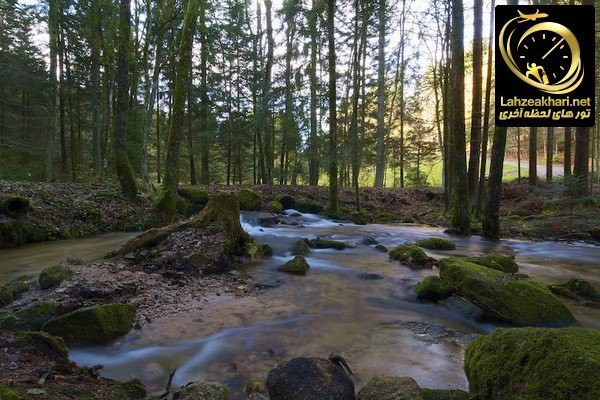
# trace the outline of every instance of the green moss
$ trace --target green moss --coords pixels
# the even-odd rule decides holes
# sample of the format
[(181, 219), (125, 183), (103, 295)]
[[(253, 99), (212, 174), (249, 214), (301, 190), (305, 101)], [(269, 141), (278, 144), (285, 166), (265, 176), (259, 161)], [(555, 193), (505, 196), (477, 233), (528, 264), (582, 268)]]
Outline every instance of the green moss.
[(301, 275), (305, 275), (308, 271), (310, 267), (306, 260), (303, 256), (297, 255), (291, 260), (279, 267), (279, 271), (280, 271), (292, 274)]
[(482, 309), (484, 318), (512, 323), (518, 325), (563, 325), (575, 323), (575, 319), (568, 309), (544, 286), (534, 282), (514, 279), (505, 273), (456, 258), (448, 258), (440, 260), (440, 279), (456, 293), (470, 301)]
[(496, 254), (480, 257), (470, 257), (466, 259), (467, 261), (490, 268), (501, 271), (507, 273), (514, 273), (518, 272), (518, 265), (513, 258), (507, 256)]
[(5, 248), (18, 246), (23, 244), (27, 242), (27, 233), (26, 224), (18, 220), (12, 219), (6, 219), (0, 223), (0, 248)]
[(355, 211), (357, 212), (353, 212), (350, 216), (350, 220), (354, 223), (358, 225), (365, 225), (371, 223), (373, 223), (374, 219), (372, 215), (370, 213), (363, 211)]
[(600, 301), (600, 292), (589, 282), (579, 279), (573, 278), (563, 284), (551, 285), (548, 288), (555, 294), (572, 299), (576, 299), (582, 298), (591, 300)]
[(318, 214), (323, 211), (323, 206), (319, 203), (314, 200), (303, 196), (299, 196), (295, 201), (295, 209), (302, 213), (307, 213)]
[(14, 299), (13, 294), (11, 290), (5, 286), (0, 286), (0, 307), (2, 307), (9, 304), (13, 302)]
[(135, 305), (131, 304), (111, 304), (107, 305), (100, 305), (83, 308), (55, 318), (49, 321), (42, 326), (42, 331), (61, 337), (69, 344), (75, 345), (84, 344), (97, 344), (113, 340), (126, 334), (131, 330), (136, 311)]
[(144, 385), (139, 379), (134, 379), (125, 383), (118, 383), (111, 387), (110, 393), (120, 400), (141, 400), (146, 398), (146, 389)]
[(40, 285), (42, 289), (47, 289), (58, 286), (63, 280), (68, 279), (74, 274), (70, 269), (60, 265), (56, 265), (45, 269), (40, 273), (39, 280)]
[(452, 250), (456, 249), (456, 244), (451, 241), (446, 239), (440, 238), (433, 238), (433, 237), (418, 241), (416, 244), (421, 247), (434, 250)]
[(61, 337), (57, 337), (52, 335), (45, 332), (25, 332), (19, 334), (22, 340), (26, 343), (31, 344), (35, 344), (39, 343), (43, 344), (46, 349), (49, 349), (56, 354), (59, 358), (63, 360), (67, 360), (68, 356), (68, 349), (66, 346), (65, 342)]
[(383, 213), (379, 213), (376, 217), (376, 221), (379, 222), (384, 223), (392, 221), (393, 217), (391, 213), (385, 212), (381, 212)]
[(191, 204), (206, 205), (210, 199), (210, 194), (208, 190), (201, 188), (182, 188), (178, 190), (179, 196), (183, 197), (187, 202)]
[(281, 194), (283, 195), (278, 195), (273, 198), (274, 201), (278, 201), (282, 206), (284, 210), (290, 209), (294, 209), (296, 205), (296, 202), (294, 198), (290, 195), (286, 194)]
[(0, 330), (15, 331), (32, 331), (39, 330), (44, 323), (54, 317), (58, 308), (58, 304), (53, 302), (36, 301), (17, 311), (6, 316), (0, 318)]
[(312, 240), (313, 246), (318, 249), (326, 249), (330, 248), (338, 250), (342, 250), (348, 247), (347, 246), (344, 242), (334, 240), (317, 238)]
[(269, 211), (275, 214), (281, 214), (283, 211), (283, 207), (281, 203), (277, 201), (271, 201), (268, 205)]
[(300, 239), (295, 242), (293, 251), (291, 252), (295, 255), (307, 256), (310, 252), (310, 249), (308, 244), (304, 240)]
[(448, 287), (444, 284), (438, 276), (427, 276), (416, 285), (415, 289), (418, 298), (432, 301), (436, 302), (444, 299), (450, 296), (450, 291)]
[(421, 393), (423, 400), (468, 400), (472, 399), (471, 395), (467, 392), (459, 390), (452, 390), (434, 389), (422, 388)]
[(183, 216), (187, 216), (188, 214), (188, 209), (189, 205), (186, 199), (180, 196), (177, 196), (175, 208), (176, 208), (177, 213)]
[(378, 377), (376, 376), (369, 381), (359, 392), (357, 396), (357, 400), (421, 400), (421, 392), (420, 388), (414, 379), (409, 377), (404, 377), (386, 376)]
[(586, 400), (595, 400), (600, 398), (600, 330), (577, 328), (563, 329), (535, 328), (501, 329), (473, 341), (468, 345), (465, 355), (465, 372), (469, 381), (470, 391), (486, 399), (555, 400), (569, 399)]
[(417, 245), (413, 244), (404, 244), (396, 247), (389, 252), (389, 255), (392, 260), (396, 260), (401, 262), (413, 264), (418, 265), (423, 265), (430, 259)]
[(4, 385), (0, 385), (0, 400), (28, 400), (30, 397), (23, 392), (21, 390)]
[(244, 188), (237, 191), (236, 195), (239, 201), (240, 207), (241, 210), (250, 211), (260, 211), (262, 204), (262, 198), (259, 194), (252, 190), (247, 188)]

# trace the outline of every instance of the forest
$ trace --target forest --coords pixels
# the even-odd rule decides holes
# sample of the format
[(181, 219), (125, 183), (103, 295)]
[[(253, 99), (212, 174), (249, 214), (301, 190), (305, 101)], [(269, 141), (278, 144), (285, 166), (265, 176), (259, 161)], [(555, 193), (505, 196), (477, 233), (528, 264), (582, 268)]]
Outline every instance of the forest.
[[(600, 4), (593, 0), (453, 0), (445, 2), (423, 0), (0, 0), (0, 399), (140, 399), (273, 400), (598, 399), (600, 391), (600, 129), (584, 126), (496, 126), (496, 89), (507, 84), (496, 77), (496, 64), (503, 62), (496, 42), (497, 6), (521, 6), (514, 23), (533, 29), (553, 17), (550, 6), (595, 6), (594, 63), (595, 102), (600, 74)], [(591, 109), (597, 127), (600, 113)]]

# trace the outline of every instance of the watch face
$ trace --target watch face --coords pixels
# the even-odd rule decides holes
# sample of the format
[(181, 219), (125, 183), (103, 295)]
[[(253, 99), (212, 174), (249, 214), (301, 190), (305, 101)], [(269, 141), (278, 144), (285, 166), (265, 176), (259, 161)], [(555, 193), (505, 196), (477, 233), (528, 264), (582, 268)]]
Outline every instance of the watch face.
[(520, 71), (524, 71), (527, 78), (546, 85), (555, 85), (564, 80), (574, 61), (572, 50), (568, 43), (562, 35), (552, 30), (541, 30), (522, 37), (516, 47), (516, 52), (515, 63)]

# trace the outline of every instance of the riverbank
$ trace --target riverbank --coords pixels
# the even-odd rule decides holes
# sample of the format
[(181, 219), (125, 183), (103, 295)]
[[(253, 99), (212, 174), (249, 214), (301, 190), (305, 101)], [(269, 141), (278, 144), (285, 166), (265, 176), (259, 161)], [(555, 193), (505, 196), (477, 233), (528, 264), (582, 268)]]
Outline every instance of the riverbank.
[(27, 199), (29, 203), (28, 211), (17, 219), (0, 212), (0, 249), (18, 246), (23, 244), (66, 239), (81, 238), (109, 232), (131, 232), (142, 231), (160, 225), (159, 214), (154, 211), (151, 201), (146, 197), (140, 197), (134, 204), (125, 199), (116, 185), (108, 184), (88, 185), (68, 183), (43, 183), (0, 181), (0, 199), (12, 196), (17, 196)]
[[(140, 231), (163, 225), (164, 221), (154, 209), (149, 195), (143, 195), (133, 204), (122, 197), (117, 186), (111, 184), (93, 185), (46, 183), (31, 183), (0, 181), (0, 198), (8, 196), (22, 196), (30, 200), (31, 207), (25, 215), (16, 219), (0, 213), (0, 248), (38, 242), (85, 237), (105, 232)], [(581, 240), (591, 242), (600, 242), (600, 194), (577, 199), (568, 195), (559, 183), (532, 188), (522, 181), (504, 183), (501, 213), (501, 235), (505, 238), (520, 238), (534, 240)], [(360, 189), (360, 212), (356, 212), (356, 198), (352, 188), (341, 188), (340, 193), (340, 212), (334, 218), (360, 223), (409, 223), (426, 224), (441, 227), (450, 227), (450, 217), (444, 208), (444, 194), (440, 188), (426, 187), (397, 189), (365, 188)], [(260, 210), (269, 211), (270, 202), (278, 196), (289, 195), (296, 199), (305, 199), (316, 205), (316, 212), (326, 214), (329, 193), (326, 187), (263, 185), (246, 186), (260, 195)], [(207, 185), (203, 187), (212, 195), (224, 190), (239, 190), (242, 186)], [(474, 220), (473, 225), (474, 235), (480, 231), (480, 221)]]

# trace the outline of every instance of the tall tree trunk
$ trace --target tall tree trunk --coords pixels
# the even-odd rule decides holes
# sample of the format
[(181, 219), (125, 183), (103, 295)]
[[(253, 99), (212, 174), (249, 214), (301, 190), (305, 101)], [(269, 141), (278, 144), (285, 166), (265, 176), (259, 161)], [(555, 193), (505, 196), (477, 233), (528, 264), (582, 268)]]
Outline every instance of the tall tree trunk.
[(574, 158), (573, 175), (576, 180), (576, 192), (583, 195), (589, 193), (589, 187), (588, 183), (589, 177), (589, 153), (590, 131), (592, 129), (585, 127), (577, 127), (575, 130), (575, 151)]
[(58, 70), (59, 78), (59, 110), (60, 132), (60, 169), (63, 174), (67, 172), (68, 158), (68, 154), (66, 140), (66, 119), (65, 112), (66, 102), (64, 74), (64, 43), (65, 43), (62, 18), (62, 8), (59, 12), (59, 29), (58, 48), (59, 66)]
[(329, 206), (329, 212), (335, 215), (338, 211), (338, 187), (337, 142), (337, 115), (336, 60), (335, 37), (335, 25), (334, 21), (335, 17), (336, 4), (336, 0), (328, 0), (327, 5), (327, 31), (328, 35), (329, 59), (329, 95), (329, 154), (330, 159), (329, 172), (329, 187), (330, 191)]
[(270, 154), (269, 149), (273, 147), (269, 142), (269, 137), (267, 133), (267, 123), (269, 112), (271, 92), (271, 76), (273, 64), (274, 44), (272, 22), (272, 0), (265, 0), (266, 27), (267, 41), (267, 58), (265, 68), (265, 73), (263, 81), (262, 94), (260, 109), (256, 117), (257, 129), (257, 139), (259, 150), (259, 158), (262, 184), (272, 184)]
[(127, 121), (129, 100), (128, 91), (129, 55), (128, 50), (130, 46), (130, 2), (127, 0), (120, 0), (119, 37), (119, 41), (117, 67), (117, 74), (116, 78), (117, 88), (114, 149), (117, 174), (120, 182), (123, 195), (129, 199), (135, 199), (137, 196), (137, 188), (127, 151)]
[(101, 99), (100, 76), (100, 51), (101, 47), (100, 38), (102, 28), (100, 16), (101, 11), (100, 4), (100, 0), (92, 0), (91, 7), (89, 12), (90, 24), (90, 41), (91, 45), (90, 54), (90, 74), (92, 90), (91, 106), (92, 108), (92, 146), (93, 172), (94, 176), (98, 177), (101, 169), (101, 142), (100, 119)]
[(318, 0), (313, 0), (311, 10), (307, 17), (311, 40), (310, 45), (310, 64), (309, 68), (310, 90), (310, 132), (308, 148), (309, 154), (309, 183), (312, 187), (318, 185), (319, 173), (318, 135), (317, 114), (317, 53), (318, 37), (317, 24), (318, 12), (317, 8)]
[(451, 77), (452, 81), (451, 126), (453, 137), (453, 150), (454, 156), (452, 202), (452, 227), (458, 234), (470, 235), (471, 231), (467, 168), (466, 161), (465, 116), (464, 81), (464, 16), (462, 0), (452, 0), (452, 34), (451, 38), (452, 60), (452, 73)]
[(477, 196), (479, 166), (481, 143), (481, 139), (482, 99), (482, 66), (483, 50), (482, 46), (483, 28), (483, 0), (474, 0), (474, 27), (473, 50), (473, 63), (472, 104), (471, 108), (472, 112), (471, 123), (470, 150), (468, 169), (469, 191), (471, 201), (475, 203)]
[(386, 90), (385, 83), (385, 50), (386, 28), (386, 0), (378, 0), (379, 37), (378, 50), (378, 100), (377, 123), (377, 153), (376, 166), (375, 187), (383, 187), (384, 183), (385, 155), (385, 127), (384, 122)]
[[(201, 49), (201, 54), (200, 73), (201, 77), (200, 92), (200, 116), (201, 130), (203, 139), (201, 153), (201, 178), (200, 180), (202, 184), (210, 184), (210, 179), (209, 162), (211, 138), (209, 134), (209, 119), (208, 76), (208, 46), (206, 17), (207, 5), (207, 0), (193, 0), (194, 3), (200, 2), (199, 15), (199, 20), (200, 24), (199, 28)], [(193, 25), (195, 28), (196, 10), (192, 11), (186, 11), (186, 15), (189, 12), (193, 13)], [(191, 53), (193, 37), (190, 37), (189, 51)], [(191, 57), (191, 54), (186, 56)]]
[(518, 179), (520, 182), (522, 176), (521, 163), (521, 128), (517, 126), (517, 163), (518, 175)]
[(49, 79), (50, 83), (49, 100), (48, 127), (46, 133), (46, 147), (45, 174), (46, 181), (52, 181), (54, 178), (53, 164), (54, 158), (54, 143), (55, 133), (57, 129), (56, 109), (57, 93), (57, 82), (56, 77), (58, 46), (58, 0), (49, 0), (49, 7), (48, 21), (49, 37), (50, 63)]
[[(181, 134), (182, 133), (185, 113), (186, 85), (189, 75), (190, 60), (192, 56), (193, 40), (196, 25), (198, 2), (204, 3), (205, 0), (188, 0), (181, 39), (180, 47), (178, 53), (178, 60), (173, 97), (173, 104), (167, 146), (167, 154), (165, 164), (165, 169), (163, 187), (158, 206), (168, 217), (172, 217), (175, 213), (175, 209), (180, 175), (179, 166)], [(201, 3), (200, 11), (201, 16), (204, 8)], [(203, 48), (203, 52), (207, 51)]]
[(537, 137), (538, 127), (531, 127), (529, 137), (529, 174), (528, 181), (531, 186), (537, 186)]
[[(502, 189), (503, 168), (507, 134), (507, 127), (495, 127), (492, 148), (492, 153), (490, 167), (490, 173), (488, 194), (486, 203), (484, 207), (482, 219), (482, 233), (483, 237), (500, 238), (500, 208)], [(517, 0), (509, 0), (508, 4), (517, 5)]]
[(553, 176), (553, 166), (554, 144), (554, 127), (547, 127), (546, 154), (546, 180), (549, 184), (552, 180)]
[(566, 127), (564, 133), (564, 176), (570, 176), (572, 168), (571, 166), (572, 154), (572, 127)]

